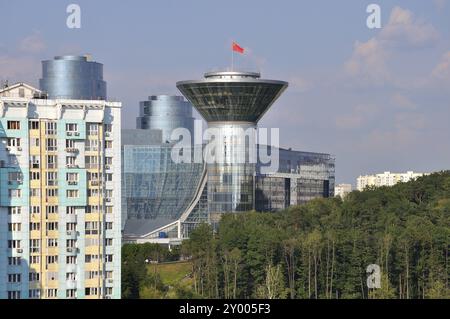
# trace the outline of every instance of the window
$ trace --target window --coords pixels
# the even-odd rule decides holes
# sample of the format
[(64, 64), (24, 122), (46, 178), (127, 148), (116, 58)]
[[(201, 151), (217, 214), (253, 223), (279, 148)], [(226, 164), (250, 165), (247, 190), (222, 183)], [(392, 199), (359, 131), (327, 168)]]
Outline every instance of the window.
[(78, 178), (79, 174), (77, 173), (66, 173), (66, 181), (73, 182), (78, 182)]
[(40, 195), (40, 189), (38, 188), (30, 188), (30, 196), (33, 197), (39, 197)]
[(66, 292), (66, 298), (75, 298), (76, 296), (76, 289), (67, 289)]
[(104, 129), (105, 133), (111, 133), (112, 131), (112, 124), (104, 124)]
[(11, 283), (20, 283), (21, 281), (21, 274), (8, 274), (8, 282)]
[(30, 138), (30, 147), (39, 147), (40, 145), (40, 139), (38, 138)]
[(11, 198), (21, 198), (21, 190), (19, 189), (9, 189), (8, 191), (10, 199)]
[(50, 247), (58, 247), (58, 240), (55, 238), (48, 238), (47, 241), (47, 246)]
[(8, 291), (8, 299), (21, 299), (21, 292), (19, 291)]
[(78, 130), (78, 125), (75, 123), (66, 123), (66, 131), (69, 132), (77, 132)]
[(105, 197), (111, 199), (112, 199), (113, 195), (113, 190), (111, 189), (107, 189), (105, 192)]
[(85, 149), (87, 151), (98, 151), (99, 149), (99, 141), (97, 140), (86, 140)]
[(47, 122), (45, 123), (46, 133), (48, 135), (56, 135), (57, 126), (56, 122)]
[(93, 172), (87, 172), (87, 177), (88, 181), (98, 181), (99, 179), (99, 173)]
[(85, 290), (85, 295), (88, 296), (98, 295), (98, 288), (96, 287), (86, 287)]
[(57, 184), (57, 178), (58, 180), (57, 172), (47, 172), (46, 175), (46, 185), (49, 186), (56, 186)]
[(71, 248), (75, 248), (76, 246), (76, 240), (72, 239), (68, 239), (67, 241), (66, 239), (66, 247)]
[(56, 168), (57, 162), (57, 157), (54, 155), (48, 155), (47, 158), (47, 168), (49, 169)]
[(49, 205), (51, 206), (47, 206), (46, 208), (46, 212), (47, 216), (49, 214), (57, 214), (58, 212), (58, 206), (54, 205)]
[(113, 212), (113, 206), (106, 206), (106, 213), (108, 214), (112, 214)]
[(29, 281), (31, 282), (35, 282), (40, 280), (40, 274), (36, 272), (30, 272), (29, 275)]
[(75, 148), (75, 140), (71, 139), (67, 139), (66, 142), (66, 147), (67, 149), (71, 149)]
[(45, 290), (46, 292), (46, 297), (49, 298), (56, 298), (57, 296), (57, 289), (47, 289)]
[(57, 140), (52, 138), (48, 138), (47, 140), (46, 138), (46, 150), (49, 151), (56, 151), (57, 149)]
[(30, 253), (39, 253), (40, 251), (40, 239), (30, 239), (30, 245), (29, 250), (30, 248)]
[(35, 169), (39, 169), (40, 165), (39, 166), (40, 162), (40, 157), (36, 155), (31, 155), (30, 158), (30, 168)]
[(85, 234), (88, 235), (94, 235), (99, 233), (98, 226), (98, 222), (85, 222)]
[(40, 173), (35, 171), (31, 171), (30, 174), (30, 180), (39, 180), (40, 178)]
[(20, 172), (8, 172), (8, 181), (13, 182), (20, 182), (22, 179), (22, 173)]
[(105, 157), (105, 165), (112, 165), (113, 161), (113, 158), (111, 157)]
[(25, 96), (25, 89), (23, 88), (19, 88), (19, 97), (24, 98)]
[(67, 206), (66, 209), (66, 214), (75, 214), (76, 212), (76, 207), (71, 206)]
[(105, 246), (112, 246), (113, 244), (113, 239), (111, 238), (105, 238), (104, 243)]
[(46, 189), (46, 193), (47, 197), (57, 197), (58, 195), (58, 190), (56, 189)]
[(96, 123), (87, 123), (87, 131), (88, 135), (98, 135), (98, 124)]
[(76, 157), (74, 156), (67, 156), (66, 159), (66, 166), (69, 167), (75, 167), (76, 165)]
[(66, 231), (75, 231), (76, 229), (76, 223), (66, 223)]
[(30, 262), (30, 264), (39, 264), (40, 262), (40, 256), (35, 256), (31, 255), (29, 258)]
[(20, 121), (7, 121), (7, 129), (10, 130), (20, 130)]
[(78, 190), (67, 190), (67, 198), (77, 198), (79, 197), (79, 193)]
[(113, 228), (113, 223), (111, 222), (105, 222), (104, 228), (106, 229), (104, 230), (112, 230)]
[(76, 264), (77, 262), (77, 260), (76, 256), (66, 256), (66, 264)]
[(13, 266), (20, 266), (21, 264), (21, 257), (8, 257), (8, 265)]
[(21, 214), (21, 207), (19, 206), (13, 206), (8, 208), (8, 215), (17, 215)]
[(66, 280), (76, 280), (76, 273), (72, 272), (68, 272), (70, 273), (66, 273)]
[(98, 166), (98, 157), (96, 156), (86, 156), (85, 159), (85, 166), (87, 169), (91, 169), (99, 167)]
[(11, 232), (17, 231), (21, 231), (21, 223), (8, 223), (8, 231)]
[(101, 211), (101, 207), (98, 205), (88, 205), (87, 208), (86, 213), (99, 213)]
[(18, 160), (16, 155), (8, 155), (8, 160), (9, 166), (17, 166), (18, 164)]
[(105, 255), (105, 262), (113, 262), (113, 256), (112, 254), (109, 254)]
[(99, 192), (98, 188), (94, 188), (96, 189), (88, 189), (87, 191), (88, 197), (95, 197), (99, 196)]
[(35, 130), (39, 129), (39, 121), (34, 120), (30, 120), (29, 123), (29, 129), (31, 130)]
[(47, 266), (51, 264), (55, 264), (58, 263), (58, 256), (56, 255), (48, 255), (50, 256), (46, 256), (46, 264)]
[(113, 179), (113, 174), (111, 173), (106, 173), (105, 176), (105, 181), (112, 181)]
[(7, 141), (7, 145), (10, 147), (20, 147), (21, 142), (20, 138), (8, 138)]
[(40, 223), (38, 222), (31, 222), (29, 225), (29, 230), (32, 231), (39, 231), (40, 229)]
[(30, 213), (33, 214), (39, 214), (40, 212), (40, 207), (38, 206), (30, 206)]
[(105, 149), (112, 149), (113, 145), (112, 147), (112, 141), (110, 140), (106, 141), (105, 142)]
[(41, 293), (40, 289), (30, 289), (29, 292), (29, 298), (32, 299), (39, 299), (40, 297), (40, 291)]
[(12, 249), (16, 249), (20, 248), (21, 244), (21, 241), (19, 240), (8, 240), (8, 248)]
[(51, 231), (58, 230), (58, 222), (47, 222), (46, 225), (46, 229), (47, 231)]

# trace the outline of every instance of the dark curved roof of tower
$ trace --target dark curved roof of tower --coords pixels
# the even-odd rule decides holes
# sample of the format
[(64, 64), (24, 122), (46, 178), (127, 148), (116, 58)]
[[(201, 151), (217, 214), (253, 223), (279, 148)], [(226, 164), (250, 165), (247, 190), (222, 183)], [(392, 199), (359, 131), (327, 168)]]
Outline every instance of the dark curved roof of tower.
[(231, 78), (207, 77), (203, 80), (183, 81), (177, 82), (177, 87), (182, 93), (195, 107), (207, 122), (217, 121), (242, 121), (257, 122), (287, 87), (288, 83), (283, 81), (269, 80), (247, 77), (249, 78)]

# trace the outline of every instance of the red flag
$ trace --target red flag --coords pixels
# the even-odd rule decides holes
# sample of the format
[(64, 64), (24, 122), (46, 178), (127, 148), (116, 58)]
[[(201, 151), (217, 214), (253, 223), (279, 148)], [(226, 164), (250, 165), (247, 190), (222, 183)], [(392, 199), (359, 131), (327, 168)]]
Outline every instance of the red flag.
[(233, 42), (232, 45), (232, 50), (239, 53), (244, 54), (244, 48), (243, 48), (240, 46), (235, 42)]

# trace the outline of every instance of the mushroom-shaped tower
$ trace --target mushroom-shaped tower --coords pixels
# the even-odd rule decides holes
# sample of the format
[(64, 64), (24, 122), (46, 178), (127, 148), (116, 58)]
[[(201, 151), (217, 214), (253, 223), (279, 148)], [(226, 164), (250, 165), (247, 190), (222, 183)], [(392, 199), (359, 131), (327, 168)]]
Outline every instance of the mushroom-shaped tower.
[(257, 123), (263, 115), (288, 86), (287, 82), (272, 80), (260, 79), (260, 73), (231, 71), (233, 72), (210, 72), (205, 74), (203, 80), (193, 80), (177, 82), (177, 86), (184, 96), (189, 100), (208, 123), (209, 129), (213, 128), (216, 149), (212, 153), (215, 161), (207, 160), (208, 209), (210, 213), (211, 223), (218, 221), (222, 213), (229, 212), (248, 211), (255, 208), (255, 163), (252, 151), (256, 149), (255, 140), (255, 134)]

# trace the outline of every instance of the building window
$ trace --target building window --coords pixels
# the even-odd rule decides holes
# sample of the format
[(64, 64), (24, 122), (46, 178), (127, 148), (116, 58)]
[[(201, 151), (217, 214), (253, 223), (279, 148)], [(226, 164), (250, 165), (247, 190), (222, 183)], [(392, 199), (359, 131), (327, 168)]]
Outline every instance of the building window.
[(46, 209), (46, 214), (57, 214), (58, 212), (58, 206), (54, 205), (49, 205), (51, 206), (47, 206)]
[(29, 230), (32, 231), (39, 231), (40, 229), (40, 223), (38, 222), (31, 222), (29, 225)]
[(7, 129), (10, 130), (20, 130), (20, 121), (7, 121)]
[(30, 272), (29, 275), (29, 281), (32, 282), (36, 282), (40, 281), (40, 274), (36, 272)]
[(76, 225), (78, 224), (74, 223), (66, 223), (66, 231), (76, 231)]
[(39, 214), (40, 212), (40, 207), (38, 206), (30, 206), (30, 213), (33, 214)]
[(113, 145), (112, 147), (113, 142), (112, 144), (113, 141), (109, 140), (107, 141), (105, 141), (105, 149), (112, 149)]
[(78, 190), (67, 190), (67, 198), (77, 198), (79, 197), (79, 193)]
[(76, 256), (66, 256), (66, 264), (76, 264), (77, 262), (77, 260)]
[(75, 214), (76, 212), (76, 207), (71, 206), (67, 206), (66, 209), (66, 214)]
[(104, 124), (104, 129), (105, 133), (112, 133), (112, 124)]
[(8, 274), (8, 282), (11, 283), (20, 283), (21, 281), (21, 274)]
[(19, 206), (13, 206), (8, 208), (8, 215), (17, 215), (21, 214), (21, 207)]
[(93, 296), (98, 295), (98, 288), (96, 287), (86, 287), (85, 290), (85, 295), (88, 296)]
[(87, 131), (88, 135), (98, 135), (98, 124), (96, 123), (87, 123)]
[(40, 157), (37, 155), (31, 155), (30, 158), (30, 168), (33, 169), (39, 169), (40, 165)]
[(21, 190), (19, 189), (10, 189), (8, 190), (9, 196), (11, 199), (16, 198), (21, 198)]
[(8, 231), (10, 232), (21, 231), (21, 223), (8, 223)]
[(71, 133), (79, 132), (78, 131), (78, 125), (75, 123), (67, 123), (66, 126), (66, 132)]
[(76, 289), (67, 289), (66, 292), (66, 298), (75, 298), (76, 296)]
[(57, 181), (58, 177), (57, 172), (47, 172), (46, 175), (46, 185), (49, 186), (57, 186)]
[(30, 264), (39, 264), (40, 262), (40, 256), (35, 256), (31, 255), (29, 261), (30, 259)]
[(96, 156), (86, 156), (85, 159), (85, 167), (88, 169), (93, 169), (98, 168), (98, 157)]
[(48, 155), (47, 158), (47, 167), (48, 169), (52, 169), (56, 168), (57, 164), (57, 157), (54, 155)]
[(21, 264), (21, 257), (8, 257), (8, 265), (13, 266), (20, 266)]
[(39, 253), (40, 251), (40, 239), (30, 239), (30, 248), (29, 246), (30, 253)]
[(47, 222), (46, 225), (46, 230), (49, 231), (53, 231), (58, 230), (58, 222)]
[(76, 167), (76, 157), (74, 156), (67, 156), (66, 159), (66, 166), (69, 167)]
[(105, 176), (105, 181), (112, 181), (113, 179), (113, 174), (111, 173), (106, 173)]
[(58, 189), (47, 189), (46, 192), (47, 197), (57, 197), (58, 195)]
[(45, 123), (46, 133), (48, 135), (56, 135), (57, 131), (56, 133), (57, 127), (57, 123), (55, 122), (47, 122)]
[(86, 140), (85, 147), (85, 151), (93, 151), (97, 152), (99, 149), (99, 141), (97, 140)]
[(47, 241), (47, 247), (58, 247), (58, 240), (55, 238), (48, 238)]
[(57, 296), (57, 289), (46, 289), (46, 297), (49, 298), (56, 298)]
[(40, 297), (40, 289), (30, 289), (29, 292), (29, 298), (32, 299), (39, 299)]
[(57, 140), (52, 138), (48, 138), (47, 140), (46, 138), (46, 150), (49, 151), (56, 151), (57, 149)]
[(21, 299), (21, 292), (19, 291), (8, 291), (8, 299)]
[(8, 248), (11, 249), (20, 249), (21, 244), (20, 240), (8, 240)]
[(99, 233), (98, 226), (98, 222), (85, 222), (85, 234), (88, 235), (95, 235)]
[(40, 178), (40, 173), (35, 171), (31, 171), (33, 172), (30, 172), (30, 180), (39, 180)]
[(8, 181), (11, 182), (21, 182), (22, 180), (22, 173), (20, 172), (8, 172)]
[(20, 138), (8, 138), (7, 141), (7, 146), (12, 147), (20, 147), (21, 143), (21, 142)]
[(34, 120), (30, 120), (29, 123), (29, 129), (31, 130), (35, 130), (39, 129), (39, 121)]

